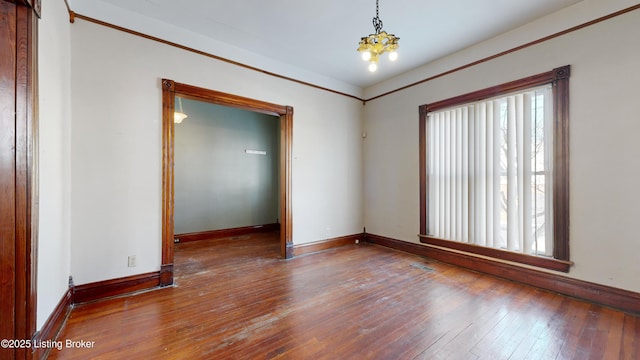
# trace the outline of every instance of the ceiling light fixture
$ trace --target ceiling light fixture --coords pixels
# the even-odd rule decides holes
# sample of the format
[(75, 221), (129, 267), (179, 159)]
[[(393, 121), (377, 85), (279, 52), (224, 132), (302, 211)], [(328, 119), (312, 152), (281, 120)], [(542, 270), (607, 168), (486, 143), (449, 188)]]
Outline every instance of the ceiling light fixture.
[(396, 51), (398, 48), (398, 42), (399, 38), (382, 30), (383, 23), (379, 17), (379, 2), (376, 0), (376, 17), (373, 18), (373, 25), (376, 33), (371, 34), (366, 37), (362, 37), (359, 43), (358, 51), (362, 53), (362, 59), (369, 62), (369, 71), (373, 72), (376, 71), (379, 58), (383, 53), (388, 52), (389, 61), (395, 61), (398, 56)]
[(177, 124), (181, 123), (184, 119), (188, 117), (183, 111), (182, 107), (181, 98), (177, 96), (179, 108), (179, 111), (174, 111), (174, 122)]

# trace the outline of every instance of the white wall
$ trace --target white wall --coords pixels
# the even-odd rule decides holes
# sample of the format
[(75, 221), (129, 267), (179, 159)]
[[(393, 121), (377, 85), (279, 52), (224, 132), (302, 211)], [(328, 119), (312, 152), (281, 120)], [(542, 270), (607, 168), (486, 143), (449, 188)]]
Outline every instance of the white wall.
[[(579, 279), (638, 292), (640, 269), (637, 223), (640, 216), (640, 186), (640, 169), (637, 158), (640, 153), (640, 142), (636, 139), (640, 129), (637, 112), (640, 85), (640, 48), (634, 35), (639, 29), (640, 9), (621, 16), (493, 60), (367, 103), (365, 110), (365, 130), (368, 134), (364, 147), (365, 181), (364, 209), (367, 232), (411, 242), (418, 243), (419, 219), (418, 129), (418, 106), (424, 104), (543, 72), (565, 65), (572, 65), (570, 84), (570, 212), (571, 260), (575, 262), (568, 276)], [(365, 91), (370, 96), (395, 88), (400, 83), (409, 83), (478, 59), (529, 41), (532, 34), (543, 36), (550, 29), (560, 30), (634, 4), (628, 1), (601, 2), (586, 0), (574, 6), (515, 31), (463, 51)]]
[[(69, 0), (71, 7), (76, 13), (84, 15), (139, 32), (195, 49), (209, 53), (244, 64), (275, 73), (360, 97), (362, 96), (362, 89), (356, 86), (303, 69), (281, 61), (269, 58), (225, 42), (217, 40), (175, 25), (120, 8), (111, 4), (98, 0), (87, 1), (81, 0), (73, 1)], [(272, 21), (282, 21), (279, 19), (272, 19)]]
[[(71, 204), (71, 272), (77, 285), (158, 270), (161, 263), (161, 78), (270, 102), (294, 107), (292, 204), (293, 210), (293, 243), (298, 244), (361, 232), (363, 224), (361, 186), (362, 182), (361, 103), (353, 99), (273, 77), (77, 19), (71, 28), (71, 47), (73, 114), (71, 148), (71, 174), (73, 181)], [(127, 268), (127, 255), (137, 255), (138, 267)]]
[(68, 288), (68, 277), (70, 273), (70, 129), (71, 103), (70, 74), (70, 28), (69, 17), (63, 0), (42, 2), (42, 18), (39, 22), (39, 91), (39, 225), (37, 299), (37, 328), (40, 329)]

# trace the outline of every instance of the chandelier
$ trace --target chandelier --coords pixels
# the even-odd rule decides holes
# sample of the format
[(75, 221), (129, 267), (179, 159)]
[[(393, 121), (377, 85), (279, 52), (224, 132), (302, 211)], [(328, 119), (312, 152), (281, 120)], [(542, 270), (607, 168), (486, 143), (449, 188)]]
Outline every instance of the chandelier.
[(178, 124), (182, 122), (182, 121), (189, 116), (183, 112), (181, 98), (177, 96), (179, 108), (179, 111), (174, 111), (174, 123)]
[(382, 20), (379, 17), (379, 7), (378, 0), (376, 0), (376, 17), (373, 18), (373, 25), (376, 33), (361, 38), (357, 51), (361, 52), (363, 61), (369, 61), (369, 71), (373, 72), (377, 70), (377, 64), (380, 56), (386, 52), (388, 52), (389, 61), (395, 61), (397, 57), (398, 42), (399, 38), (382, 30), (383, 24)]

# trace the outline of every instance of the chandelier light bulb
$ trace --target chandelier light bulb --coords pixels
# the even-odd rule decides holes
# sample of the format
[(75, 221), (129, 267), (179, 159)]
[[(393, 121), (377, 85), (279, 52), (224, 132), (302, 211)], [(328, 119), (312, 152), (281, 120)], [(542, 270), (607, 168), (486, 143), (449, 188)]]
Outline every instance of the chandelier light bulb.
[(393, 51), (389, 53), (388, 57), (390, 61), (394, 61), (397, 60), (398, 56), (397, 52), (395, 51)]
[(371, 58), (371, 53), (369, 51), (366, 51), (362, 52), (362, 59), (365, 61), (369, 61)]
[(375, 72), (377, 69), (377, 64), (375, 62), (371, 62), (368, 67), (369, 71), (371, 72)]

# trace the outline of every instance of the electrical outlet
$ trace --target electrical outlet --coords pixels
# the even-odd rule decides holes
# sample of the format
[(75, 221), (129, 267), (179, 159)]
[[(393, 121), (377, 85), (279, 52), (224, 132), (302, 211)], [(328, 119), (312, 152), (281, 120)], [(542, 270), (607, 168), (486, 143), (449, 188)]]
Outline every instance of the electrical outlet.
[(128, 267), (135, 267), (137, 266), (136, 259), (136, 255), (130, 255), (128, 258)]

